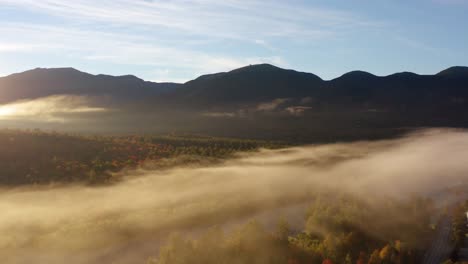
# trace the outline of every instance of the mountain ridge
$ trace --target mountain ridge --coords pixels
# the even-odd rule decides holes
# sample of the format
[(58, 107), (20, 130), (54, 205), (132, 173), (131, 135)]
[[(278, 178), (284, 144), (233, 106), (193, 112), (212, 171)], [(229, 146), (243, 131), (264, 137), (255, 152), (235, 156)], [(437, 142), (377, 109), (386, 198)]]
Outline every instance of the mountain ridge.
[[(352, 71), (332, 80), (324, 80), (314, 74), (284, 69), (268, 64), (245, 66), (228, 72), (203, 75), (184, 84), (147, 82), (132, 75), (116, 76), (84, 73), (72, 68), (50, 69), (39, 69), (0, 78), (0, 105), (22, 99), (32, 99), (55, 95), (76, 95), (89, 97), (92, 107), (109, 109), (113, 111), (85, 115), (77, 121), (75, 129), (82, 131), (98, 131), (152, 132), (165, 133), (174, 131), (222, 136), (258, 138), (301, 138), (311, 142), (322, 141), (333, 142), (339, 139), (369, 139), (391, 134), (409, 127), (468, 127), (468, 78), (463, 67), (452, 67), (433, 75), (422, 75), (406, 72), (402, 72), (380, 77), (364, 71)], [(73, 126), (67, 123), (64, 127), (56, 124), (52, 127), (69, 129)], [(14, 126), (20, 125), (13, 121), (9, 125)]]
[(389, 77), (400, 74), (418, 76), (435, 76), (448, 75), (457, 73), (468, 74), (468, 66), (452, 66), (442, 70), (434, 74), (421, 74), (409, 71), (405, 71), (397, 72), (386, 75), (378, 75), (362, 70), (354, 70), (344, 73), (336, 78), (328, 79), (324, 79), (317, 75), (310, 72), (298, 71), (291, 69), (283, 68), (267, 63), (263, 63), (259, 64), (254, 64), (248, 65), (225, 72), (219, 72), (204, 74), (182, 83), (168, 81), (156, 82), (143, 79), (132, 74), (116, 75), (107, 74), (103, 73), (93, 74), (71, 67), (39, 67), (32, 69), (3, 76), (0, 76), (0, 79), (20, 75), (31, 72), (47, 71), (52, 72), (68, 71), (99, 77), (99, 76), (106, 77), (132, 77), (146, 82), (157, 83), (178, 84), (182, 84), (212, 76), (221, 76), (227, 74), (245, 71), (251, 69), (264, 70), (264, 67), (270, 67), (273, 69), (287, 71), (291, 71), (299, 73), (311, 74), (316, 76), (326, 82), (338, 79), (344, 76), (353, 75), (357, 73), (364, 74), (375, 77)]
[(178, 85), (174, 83), (159, 83), (146, 81), (133, 75), (127, 75), (115, 76), (103, 74), (99, 74), (95, 75), (81, 71), (71, 67), (63, 67), (61, 68), (37, 68), (19, 73), (15, 73), (4, 77), (0, 77), (0, 91), (3, 96), (0, 99), (0, 103), (5, 103), (17, 100), (26, 99), (30, 99), (59, 94), (64, 94), (94, 96), (112, 96), (119, 99), (120, 101), (130, 99), (134, 100), (163, 93)]
[[(57, 94), (70, 94), (92, 96), (105, 96), (113, 98), (120, 102), (133, 101), (145, 101), (149, 104), (173, 104), (183, 107), (206, 108), (231, 104), (259, 103), (281, 98), (314, 98), (315, 102), (339, 104), (347, 105), (351, 103), (375, 105), (406, 103), (427, 104), (438, 96), (440, 101), (446, 101), (452, 98), (464, 98), (468, 101), (468, 67), (456, 66), (445, 69), (434, 75), (421, 75), (410, 72), (403, 72), (382, 76), (363, 71), (352, 71), (332, 80), (324, 80), (315, 74), (282, 68), (269, 64), (256, 64), (235, 69), (231, 71), (202, 75), (183, 84), (173, 83), (158, 83), (144, 80), (132, 75), (115, 76), (103, 74), (94, 75), (71, 68), (38, 68), (0, 78), (1, 103), (22, 99), (35, 98)], [(456, 99), (459, 103), (465, 100)]]
[(466, 66), (453, 66), (443, 70), (436, 74), (436, 75), (441, 76), (468, 76), (468, 67)]

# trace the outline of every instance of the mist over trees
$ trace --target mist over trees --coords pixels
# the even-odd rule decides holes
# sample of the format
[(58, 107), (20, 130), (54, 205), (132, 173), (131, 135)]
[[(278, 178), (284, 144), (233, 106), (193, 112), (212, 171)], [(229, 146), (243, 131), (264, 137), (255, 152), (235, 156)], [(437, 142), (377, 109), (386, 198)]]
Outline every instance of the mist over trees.
[(304, 229), (293, 229), (284, 219), (279, 221), (277, 227), (273, 230), (268, 230), (258, 222), (252, 221), (238, 228), (227, 233), (218, 228), (213, 228), (195, 239), (185, 239), (179, 233), (170, 237), (166, 245), (160, 249), (159, 257), (150, 260), (146, 263), (168, 264), (173, 263), (272, 263), (294, 264), (307, 263), (366, 263), (371, 264), (392, 263), (420, 263), (424, 246), (431, 236), (430, 220), (432, 205), (430, 200), (412, 199), (405, 202), (389, 200), (372, 205), (355, 197), (334, 193), (329, 193), (325, 195), (316, 197), (306, 209), (306, 223)]
[[(147, 152), (156, 151), (157, 157), (166, 152), (168, 158), (157, 158), (154, 163), (132, 164), (122, 171), (108, 174), (119, 179), (98, 184), (67, 178), (58, 184), (19, 184), (1, 185), (0, 210), (8, 215), (0, 219), (0, 258), (5, 263), (63, 263), (64, 258), (69, 263), (198, 263), (399, 263), (418, 263), (434, 232), (434, 225), (446, 206), (459, 193), (452, 191), (453, 185), (467, 186), (468, 168), (463, 158), (467, 156), (468, 137), (464, 131), (430, 130), (391, 140), (281, 147), (270, 142), (183, 136), (145, 137), (141, 136), (115, 137), (63, 135), (36, 131), (3, 131), (4, 144), (10, 144), (4, 151), (31, 151), (31, 165), (44, 164), (44, 173), (58, 171), (55, 166), (50, 167), (46, 149), (66, 159), (86, 157), (111, 157), (126, 163), (128, 147), (133, 156), (148, 158)], [(112, 159), (102, 158), (103, 165)], [(47, 162), (41, 164), (42, 155)]]

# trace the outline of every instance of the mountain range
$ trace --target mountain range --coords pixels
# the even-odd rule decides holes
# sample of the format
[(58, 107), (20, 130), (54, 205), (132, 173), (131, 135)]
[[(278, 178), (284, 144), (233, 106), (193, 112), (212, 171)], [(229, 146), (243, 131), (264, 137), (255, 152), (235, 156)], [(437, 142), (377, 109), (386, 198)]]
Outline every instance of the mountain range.
[[(93, 104), (104, 107), (120, 108), (120, 116), (130, 116), (134, 113), (144, 120), (142, 124), (158, 122), (163, 127), (170, 127), (185, 130), (185, 132), (205, 132), (224, 130), (231, 131), (235, 137), (238, 130), (261, 134), (276, 133), (286, 130), (288, 134), (295, 135), (321, 130), (343, 129), (352, 130), (360, 127), (372, 130), (407, 127), (434, 126), (467, 127), (468, 123), (468, 67), (452, 67), (433, 75), (420, 75), (408, 72), (403, 72), (385, 76), (378, 76), (362, 71), (352, 71), (332, 80), (324, 80), (313, 74), (284, 69), (267, 64), (247, 66), (227, 72), (204, 75), (183, 84), (148, 82), (131, 75), (121, 76), (93, 75), (69, 68), (44, 69), (40, 68), (0, 78), (0, 103), (4, 104), (22, 100), (36, 99), (54, 95), (73, 95), (93, 98)], [(114, 114), (114, 120), (118, 120), (119, 114)], [(250, 131), (245, 126), (254, 126)], [(133, 123), (132, 127), (138, 127), (138, 123)]]

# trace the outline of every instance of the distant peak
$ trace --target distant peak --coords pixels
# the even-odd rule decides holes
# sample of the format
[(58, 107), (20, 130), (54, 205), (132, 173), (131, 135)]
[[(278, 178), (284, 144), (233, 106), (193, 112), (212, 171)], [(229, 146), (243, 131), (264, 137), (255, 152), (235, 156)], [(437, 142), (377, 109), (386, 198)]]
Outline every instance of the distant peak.
[(356, 71), (352, 71), (344, 74), (342, 76), (336, 79), (355, 79), (370, 78), (374, 78), (378, 76), (372, 74), (368, 72), (357, 70)]
[(344, 74), (344, 75), (351, 76), (376, 76), (368, 72), (359, 70), (354, 70), (356, 71), (352, 71)]
[(115, 78), (123, 80), (136, 80), (141, 81), (143, 80), (139, 78), (134, 75), (122, 75), (116, 76), (104, 74), (98, 74), (97, 77), (106, 78)]
[(17, 78), (25, 77), (32, 78), (40, 78), (48, 76), (77, 76), (88, 75), (87, 73), (83, 72), (80, 71), (74, 68), (68, 67), (65, 67), (61, 68), (37, 68), (18, 73), (16, 73), (9, 75), (10, 77)]
[(237, 72), (253, 72), (264, 71), (268, 71), (285, 70), (283, 69), (278, 67), (270, 64), (265, 63), (263, 64), (256, 64), (250, 65), (233, 70), (232, 73)]
[(51, 71), (60, 72), (82, 72), (74, 68), (70, 67), (60, 67), (58, 68), (36, 68), (29, 71), (35, 72), (33, 71), (40, 72), (53, 72)]
[(62, 75), (82, 75), (86, 74), (87, 76), (87, 73), (83, 72), (71, 67), (63, 67), (59, 68), (37, 68), (27, 71), (26, 71), (21, 74), (32, 74), (36, 75), (37, 74), (41, 75), (46, 74), (52, 74), (57, 75), (55, 74)]
[(436, 74), (439, 76), (468, 76), (468, 67), (464, 66), (455, 66), (451, 67)]
[(222, 72), (210, 74), (202, 75), (195, 79), (196, 80), (210, 80), (219, 78), (229, 74), (241, 73), (258, 72), (269, 72), (279, 70), (285, 70), (283, 69), (270, 64), (258, 64), (250, 65), (235, 69), (231, 71), (227, 72)]
[(134, 75), (128, 74), (126, 75), (117, 76), (117, 77), (129, 79), (140, 79)]
[(386, 77), (400, 77), (404, 78), (415, 77), (420, 76), (417, 74), (412, 72), (404, 71), (405, 72), (400, 72), (389, 75)]

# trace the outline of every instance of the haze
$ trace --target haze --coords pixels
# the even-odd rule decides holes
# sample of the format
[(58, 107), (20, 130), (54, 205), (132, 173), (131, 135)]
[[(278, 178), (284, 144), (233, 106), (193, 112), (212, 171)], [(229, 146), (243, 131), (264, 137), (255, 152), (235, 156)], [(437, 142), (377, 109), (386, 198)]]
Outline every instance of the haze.
[(431, 130), (413, 134), (401, 139), (370, 142), (318, 145), (272, 150), (262, 150), (256, 153), (242, 154), (217, 166), (199, 167), (181, 167), (160, 171), (148, 171), (142, 170), (126, 172), (127, 179), (114, 185), (100, 187), (72, 186), (3, 188), (0, 195), (0, 209), (3, 213), (0, 222), (0, 257), (4, 263), (143, 263), (147, 258), (157, 255), (158, 248), (169, 234), (177, 231), (192, 236), (212, 226), (227, 228), (234, 223), (238, 224), (256, 217), (263, 222), (276, 222), (285, 211), (284, 217), (297, 225), (304, 224), (302, 208), (321, 194), (334, 196), (351, 195), (377, 207), (379, 203), (389, 199), (405, 200), (416, 194), (431, 197), (441, 202), (442, 196), (434, 195), (454, 185), (468, 184), (468, 165), (465, 161), (468, 151), (468, 132), (461, 130)]

